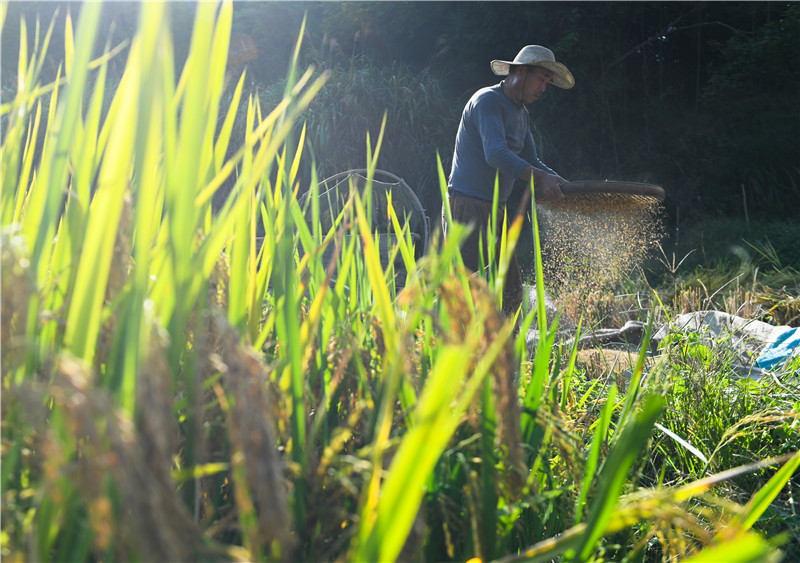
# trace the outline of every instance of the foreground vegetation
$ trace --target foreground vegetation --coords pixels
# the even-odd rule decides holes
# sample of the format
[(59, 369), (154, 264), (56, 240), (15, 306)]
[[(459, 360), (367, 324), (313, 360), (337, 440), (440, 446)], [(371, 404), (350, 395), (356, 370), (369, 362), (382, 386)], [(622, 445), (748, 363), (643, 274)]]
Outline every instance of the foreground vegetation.
[[(68, 21), (64, 63), (55, 84), (38, 81), (51, 31), (40, 28), (33, 52), (21, 51), (16, 96), (3, 104), (2, 164), (2, 557), (34, 560), (417, 560), (648, 560), (677, 557), (702, 561), (761, 561), (798, 553), (800, 526), (791, 491), (798, 486), (800, 386), (796, 379), (738, 380), (723, 353), (710, 353), (688, 340), (657, 355), (633, 355), (629, 372), (595, 371), (575, 364), (575, 350), (559, 348), (543, 311), (541, 262), (536, 272), (540, 309), (524, 316), (518, 336), (497, 303), (507, 258), (522, 234), (522, 220), (506, 226), (500, 265), (486, 281), (470, 278), (461, 266), (458, 245), (463, 228), (416, 260), (413, 238), (403, 217), (390, 212), (388, 232), (375, 232), (369, 190), (355, 193), (328, 233), (321, 230), (319, 200), (311, 195), (305, 210), (298, 204), (300, 160), (307, 151), (303, 129), (294, 125), (322, 87), (326, 76), (291, 71), (281, 100), (272, 108), (242, 97), (244, 79), (225, 87), (225, 64), (232, 13), (231, 4), (199, 3), (186, 65), (176, 77), (166, 6), (145, 2), (119, 87), (107, 92), (106, 74), (115, 46), (91, 60), (101, 5), (86, 3), (75, 31)], [(672, 285), (654, 294), (646, 285), (628, 288), (642, 296), (627, 313), (653, 323), (694, 303), (689, 284), (675, 276)], [(399, 291), (393, 268), (381, 266), (380, 241), (394, 240), (392, 261), (408, 272)], [(366, 146), (369, 175), (375, 171), (383, 141), (383, 129)], [(525, 334), (534, 321), (543, 335), (531, 360), (525, 349)], [(232, 146), (231, 131), (241, 107), (245, 107), (245, 142)], [(231, 184), (225, 203), (212, 210), (215, 191)], [(786, 308), (771, 308), (772, 315), (796, 306), (796, 286)], [(586, 310), (586, 322), (601, 322), (601, 311)], [(332, 248), (335, 261), (327, 265), (319, 258)]]

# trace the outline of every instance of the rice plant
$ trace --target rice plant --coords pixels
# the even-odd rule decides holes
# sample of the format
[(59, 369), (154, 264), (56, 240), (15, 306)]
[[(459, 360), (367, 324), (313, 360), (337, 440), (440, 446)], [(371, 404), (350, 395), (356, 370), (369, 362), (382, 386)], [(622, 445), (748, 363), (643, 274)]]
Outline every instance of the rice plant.
[[(503, 241), (485, 279), (464, 271), (458, 247), (468, 228), (458, 225), (419, 259), (408, 221), (388, 205), (385, 231), (376, 227), (371, 188), (386, 128), (366, 138), (367, 183), (363, 190), (352, 186), (328, 230), (321, 227), (317, 179), (302, 187), (298, 170), (309, 149), (298, 119), (325, 83), (326, 74), (297, 68), (298, 41), (283, 97), (273, 108), (243, 94), (244, 75), (225, 92), (225, 67), (233, 4), (198, 3), (187, 61), (176, 75), (167, 4), (142, 3), (138, 33), (127, 47), (108, 44), (98, 58), (93, 52), (101, 3), (85, 3), (75, 29), (67, 18), (65, 61), (54, 84), (38, 84), (49, 32), (40, 34), (32, 53), (21, 45), (16, 97), (3, 105), (2, 280), (2, 557), (36, 560), (469, 560), (593, 560), (654, 555), (745, 561), (781, 556), (774, 546), (753, 530), (800, 465), (800, 457), (788, 445), (777, 460), (765, 448), (742, 462), (716, 454), (716, 464), (667, 486), (646, 480), (646, 448), (656, 440), (656, 423), (688, 440), (679, 418), (667, 415), (669, 365), (646, 371), (643, 351), (625, 388), (577, 377), (574, 348), (564, 361), (544, 311), (542, 265), (535, 264), (539, 311), (515, 320), (501, 314), (502, 278), (524, 223), (519, 216), (492, 225)], [(732, 499), (722, 499), (713, 489), (735, 477), (776, 467), (774, 476)], [(532, 361), (526, 354), (524, 337), (535, 316), (541, 335)], [(106, 80), (110, 57), (128, 57), (119, 85)], [(222, 185), (233, 186), (221, 206), (211, 206)], [(233, 137), (237, 117), (244, 117), (243, 139)], [(531, 204), (533, 236), (538, 246), (536, 206)], [(736, 433), (716, 438), (720, 453)]]

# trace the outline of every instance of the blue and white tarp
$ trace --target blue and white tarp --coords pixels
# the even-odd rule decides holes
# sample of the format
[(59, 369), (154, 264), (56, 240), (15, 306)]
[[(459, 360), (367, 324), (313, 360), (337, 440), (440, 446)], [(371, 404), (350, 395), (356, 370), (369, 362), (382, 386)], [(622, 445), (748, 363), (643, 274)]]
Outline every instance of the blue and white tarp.
[(800, 328), (784, 326), (775, 326), (758, 320), (748, 319), (717, 311), (699, 311), (681, 315), (662, 327), (654, 336), (654, 341), (659, 342), (669, 334), (678, 333), (693, 333), (716, 348), (724, 347), (730, 350), (737, 359), (735, 370), (742, 375), (756, 380), (769, 372), (776, 374), (785, 370), (791, 358), (800, 356)]
[(780, 368), (787, 364), (791, 357), (800, 353), (800, 327), (775, 327), (780, 330), (775, 331), (773, 340), (767, 343), (755, 361), (755, 365), (760, 368), (768, 370), (776, 368)]

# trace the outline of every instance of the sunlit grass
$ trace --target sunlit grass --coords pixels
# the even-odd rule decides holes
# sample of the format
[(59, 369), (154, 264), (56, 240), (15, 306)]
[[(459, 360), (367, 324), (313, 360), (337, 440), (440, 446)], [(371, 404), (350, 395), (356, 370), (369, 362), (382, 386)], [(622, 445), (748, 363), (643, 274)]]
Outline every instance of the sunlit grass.
[[(334, 560), (598, 559), (609, 553), (618, 534), (630, 534), (617, 556), (661, 552), (682, 557), (739, 545), (739, 560), (778, 552), (754, 531), (798, 466), (796, 426), (785, 413), (798, 410), (795, 390), (779, 400), (756, 394), (752, 418), (719, 433), (709, 423), (702, 437), (687, 431), (691, 409), (671, 409), (689, 398), (680, 360), (645, 369), (645, 350), (634, 361), (633, 378), (625, 387), (583, 378), (571, 356), (562, 360), (544, 311), (542, 264), (536, 262), (537, 310), (519, 319), (521, 330), (500, 312), (504, 273), (523, 228), (523, 219), (508, 217), (491, 228), (504, 240), (496, 257), (490, 249), (486, 280), (464, 271), (458, 248), (467, 228), (456, 224), (445, 241), (435, 237), (418, 260), (407, 220), (389, 209), (389, 233), (375, 229), (369, 180), (363, 190), (346, 185), (346, 203), (327, 231), (321, 227), (317, 180), (301, 186), (299, 169), (309, 147), (297, 119), (325, 84), (325, 75), (298, 69), (296, 49), (283, 99), (270, 109), (243, 93), (243, 78), (225, 90), (225, 63), (233, 5), (199, 3), (189, 53), (181, 72), (175, 76), (168, 8), (164, 3), (142, 3), (139, 32), (123, 55), (128, 58), (119, 85), (106, 82), (111, 47), (91, 61), (100, 4), (85, 4), (74, 34), (69, 22), (63, 78), (53, 85), (37, 84), (49, 31), (31, 53), (21, 51), (17, 97), (3, 106), (2, 277), (2, 557), (38, 560)], [(711, 495), (712, 487), (780, 465), (772, 479), (754, 479), (729, 500)], [(386, 132), (384, 127), (366, 138), (367, 178), (375, 175)], [(660, 441), (656, 423), (705, 451), (705, 468), (677, 442)], [(384, 235), (397, 243), (390, 256), (403, 267), (402, 290), (380, 247)], [(672, 463), (654, 480), (641, 459), (650, 450)], [(524, 335), (536, 316), (541, 335), (532, 361), (527, 356)], [(764, 430), (785, 432), (787, 445), (776, 450), (756, 441)], [(740, 440), (748, 441), (751, 455), (741, 460), (726, 448)], [(233, 187), (222, 205), (212, 210), (214, 195), (225, 184)], [(234, 136), (236, 118), (244, 118), (243, 139)], [(531, 206), (534, 242), (539, 245), (535, 206)]]

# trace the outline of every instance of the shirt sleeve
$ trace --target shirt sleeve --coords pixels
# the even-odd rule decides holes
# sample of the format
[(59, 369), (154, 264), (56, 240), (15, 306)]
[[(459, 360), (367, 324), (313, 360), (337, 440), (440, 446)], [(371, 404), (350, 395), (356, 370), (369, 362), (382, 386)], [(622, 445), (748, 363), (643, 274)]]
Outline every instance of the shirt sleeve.
[(499, 100), (492, 96), (486, 96), (478, 99), (473, 109), (475, 120), (482, 141), (485, 160), (489, 165), (512, 178), (518, 179), (526, 167), (533, 165), (512, 152), (509, 148), (506, 141), (505, 126), (503, 118), (503, 109)]

